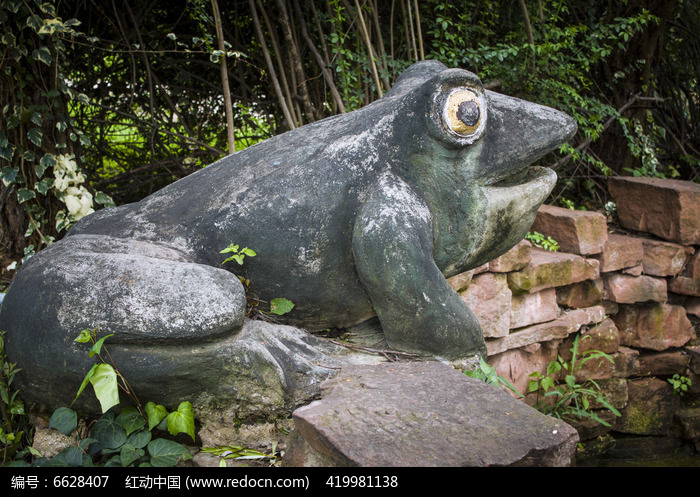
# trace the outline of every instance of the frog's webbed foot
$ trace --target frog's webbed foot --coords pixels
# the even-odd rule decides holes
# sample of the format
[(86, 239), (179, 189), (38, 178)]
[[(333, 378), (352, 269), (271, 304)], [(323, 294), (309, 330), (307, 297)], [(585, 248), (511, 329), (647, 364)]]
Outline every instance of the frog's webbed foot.
[(479, 354), (485, 355), (485, 345), (478, 320), (449, 285), (433, 259), (433, 231), (430, 211), (408, 185), (398, 178), (388, 175), (381, 180), (362, 206), (354, 227), (353, 246), (356, 269), (380, 320), (388, 345), (399, 350), (428, 353), (448, 359), (457, 359)]

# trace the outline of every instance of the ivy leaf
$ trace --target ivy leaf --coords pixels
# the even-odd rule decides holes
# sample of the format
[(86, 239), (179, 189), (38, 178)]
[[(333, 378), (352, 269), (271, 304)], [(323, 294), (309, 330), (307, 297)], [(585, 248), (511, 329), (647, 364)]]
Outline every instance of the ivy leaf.
[(54, 155), (49, 153), (45, 153), (41, 158), (38, 165), (35, 165), (35, 171), (39, 179), (41, 179), (47, 169), (54, 166), (56, 164), (56, 160)]
[(77, 426), (77, 422), (78, 420), (76, 412), (66, 407), (62, 407), (55, 410), (50, 419), (49, 423), (49, 427), (57, 430), (66, 435), (70, 435), (74, 431)]
[(32, 143), (38, 147), (40, 147), (42, 142), (43, 134), (40, 128), (33, 128), (28, 131), (27, 136), (27, 137)]
[(187, 449), (182, 445), (176, 442), (162, 438), (158, 438), (150, 442), (147, 447), (149, 453), (151, 457), (150, 462), (153, 467), (168, 467), (175, 466), (180, 459), (185, 460), (191, 459), (191, 455)]
[(287, 299), (283, 298), (276, 298), (271, 300), (270, 304), (271, 304), (270, 312), (277, 315), (282, 315), (287, 313), (291, 311), (294, 306), (294, 303)]
[(185, 433), (191, 437), (193, 441), (195, 440), (194, 425), (194, 414), (192, 406), (190, 402), (185, 401), (185, 402), (180, 403), (177, 410), (169, 414), (166, 420), (168, 431), (171, 435), (176, 435), (180, 433)]
[(110, 206), (114, 206), (115, 204), (114, 200), (108, 195), (100, 191), (98, 191), (95, 195), (94, 199), (96, 203), (109, 207)]
[(151, 430), (159, 424), (168, 415), (167, 410), (163, 405), (158, 404), (158, 405), (153, 402), (149, 402), (145, 405), (145, 409), (148, 419), (149, 430)]
[(127, 435), (127, 436), (145, 427), (146, 421), (136, 408), (132, 407), (124, 407), (121, 411), (116, 420), (124, 429)]
[[(20, 169), (17, 167), (12, 168), (8, 166), (4, 166), (0, 172), (0, 178), (3, 182), (5, 186), (8, 186), (15, 181), (15, 179)], [(5, 158), (1, 152), (0, 157)], [(11, 158), (7, 158), (8, 162)]]
[(102, 413), (106, 412), (115, 405), (119, 404), (119, 396), (116, 372), (111, 365), (102, 363), (97, 365), (89, 380), (101, 405)]
[(32, 199), (36, 198), (36, 193), (32, 190), (30, 190), (26, 188), (19, 188), (17, 192), (17, 194), (18, 200), (20, 204)]
[(93, 428), (91, 436), (99, 442), (103, 448), (110, 449), (116, 449), (122, 446), (125, 442), (127, 438), (125, 431), (111, 416), (100, 418)]
[(45, 195), (46, 195), (49, 189), (53, 186), (54, 182), (54, 178), (53, 178), (48, 177), (44, 178), (39, 182), (35, 184), (35, 188), (40, 194)]
[(53, 60), (50, 50), (47, 47), (43, 46), (39, 48), (32, 51), (32, 57), (33, 59), (41, 62), (48, 66), (50, 66)]
[(120, 456), (120, 461), (123, 467), (126, 467), (135, 462), (143, 456), (145, 455), (145, 451), (140, 448), (136, 448), (126, 443), (121, 447)]

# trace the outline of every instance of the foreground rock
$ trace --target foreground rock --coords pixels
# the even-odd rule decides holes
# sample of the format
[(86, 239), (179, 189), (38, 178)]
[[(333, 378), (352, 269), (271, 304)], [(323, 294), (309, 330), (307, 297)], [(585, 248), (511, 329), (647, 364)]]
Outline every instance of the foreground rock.
[(370, 367), (348, 367), (322, 386), (322, 399), (296, 410), (294, 416), (298, 436), (289, 451), (286, 465), (295, 466), (564, 466), (570, 465), (579, 436), (572, 427), (559, 420), (542, 414), (497, 388), (464, 375), (448, 365), (438, 362), (411, 362), (407, 363), (385, 363)]

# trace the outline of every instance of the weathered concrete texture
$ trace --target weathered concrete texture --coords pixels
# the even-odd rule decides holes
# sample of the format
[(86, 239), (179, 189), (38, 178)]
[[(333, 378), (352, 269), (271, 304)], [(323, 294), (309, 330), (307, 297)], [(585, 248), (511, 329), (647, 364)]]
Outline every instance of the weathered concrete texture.
[(599, 262), (594, 259), (585, 259), (579, 255), (547, 251), (539, 249), (533, 249), (531, 253), (531, 260), (528, 266), (519, 271), (508, 273), (508, 283), (514, 294), (527, 293), (534, 293), (549, 288), (563, 286), (590, 279), (597, 279), (599, 275)]
[(616, 303), (627, 304), (642, 302), (667, 302), (667, 284), (665, 279), (642, 275), (638, 276), (633, 276), (616, 273), (602, 275), (605, 285), (605, 298)]
[(616, 203), (620, 222), (627, 229), (651, 233), (669, 241), (673, 241), (684, 244), (700, 244), (700, 185), (692, 182), (668, 179), (641, 177), (616, 177), (608, 179), (608, 188)]
[[(296, 444), (306, 443), (317, 454), (314, 462), (300, 458), (290, 461), (290, 465), (391, 466), (433, 467), (478, 466), (566, 466), (571, 464), (578, 437), (574, 429), (562, 421), (543, 415), (494, 386), (467, 377), (448, 365), (436, 362), (414, 362), (410, 363), (387, 363), (368, 368), (344, 368), (337, 377), (324, 384), (322, 398), (293, 412), (296, 426), (303, 440), (297, 439)], [(313, 451), (292, 449), (291, 454), (308, 454)]]
[(574, 210), (548, 205), (542, 205), (538, 211), (535, 221), (530, 229), (553, 238), (559, 243), (560, 250), (581, 255), (589, 255), (601, 253), (607, 239), (607, 222), (605, 216), (598, 212)]
[(627, 268), (631, 268), (642, 264), (644, 251), (643, 246), (643, 242), (641, 238), (618, 234), (610, 233), (601, 253), (596, 256), (600, 262), (600, 269), (601, 273), (621, 270)]
[(511, 326), (510, 319), (512, 294), (508, 286), (506, 275), (502, 274), (486, 273), (477, 276), (473, 279), (467, 290), (461, 294), (461, 298), (474, 313), (480, 324), (484, 337), (500, 337), (508, 335)]
[(674, 394), (671, 385), (665, 381), (654, 377), (628, 380), (628, 392), (629, 398), (627, 406), (621, 410), (622, 416), (616, 419), (614, 426), (615, 430), (623, 433), (645, 435), (668, 435), (671, 429), (674, 415), (680, 405), (680, 397)]
[(601, 322), (604, 318), (605, 312), (602, 306), (594, 306), (589, 308), (570, 310), (555, 320), (523, 328), (513, 332), (505, 337), (487, 340), (486, 344), (489, 356), (501, 353), (507, 350), (522, 347), (536, 343), (565, 338), (570, 334), (576, 332), (583, 326)]
[(690, 340), (695, 337), (695, 333), (683, 307), (666, 304), (640, 304), (636, 305), (621, 305), (618, 314), (613, 318), (620, 332), (621, 344), (629, 346), (660, 351), (673, 347), (680, 347), (684, 345)]
[(656, 276), (674, 276), (679, 274), (684, 268), (689, 258), (694, 252), (693, 247), (686, 247), (678, 244), (649, 239), (643, 239), (644, 254), (643, 259), (643, 270), (644, 274)]

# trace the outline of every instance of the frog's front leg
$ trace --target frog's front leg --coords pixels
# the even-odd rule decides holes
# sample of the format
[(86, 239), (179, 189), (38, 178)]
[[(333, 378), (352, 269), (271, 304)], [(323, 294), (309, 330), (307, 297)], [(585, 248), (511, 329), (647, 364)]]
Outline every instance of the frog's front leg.
[(388, 345), (399, 350), (423, 353), (427, 352), (446, 359), (457, 359), (479, 354), (485, 355), (485, 345), (478, 320), (448, 283), (433, 259), (433, 225), (430, 210), (406, 183), (396, 177), (389, 175), (381, 180), (362, 206), (355, 223), (353, 235), (353, 251), (358, 274), (371, 300), (382, 326)]

